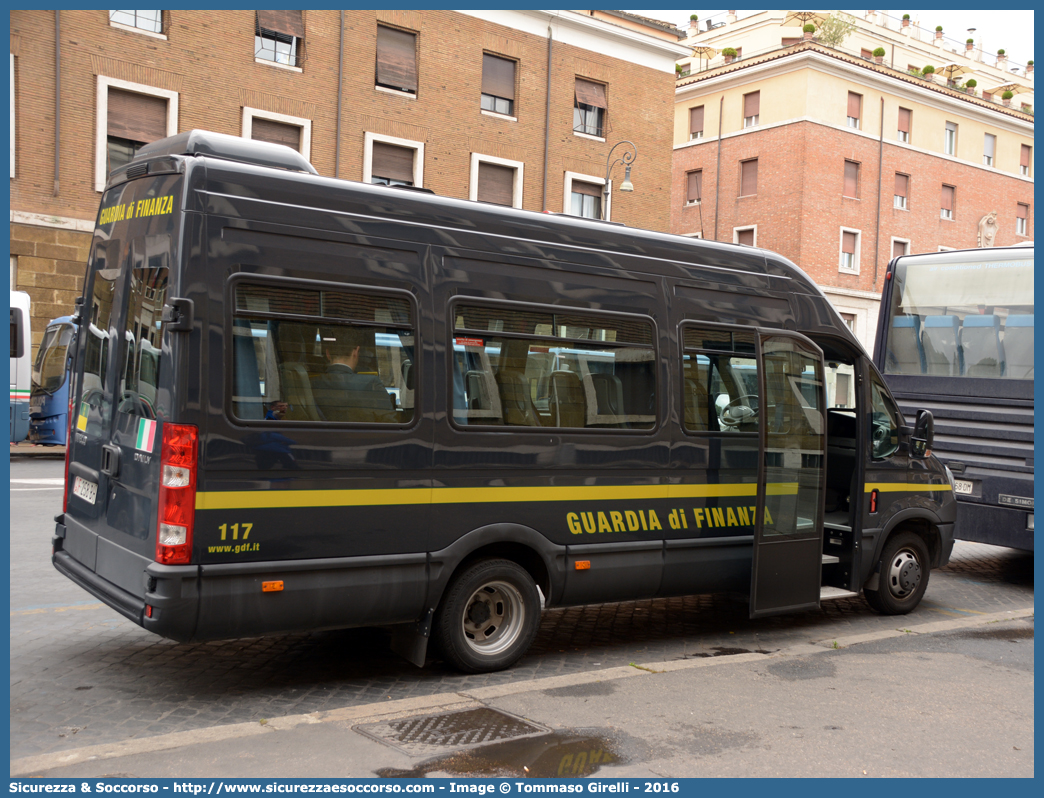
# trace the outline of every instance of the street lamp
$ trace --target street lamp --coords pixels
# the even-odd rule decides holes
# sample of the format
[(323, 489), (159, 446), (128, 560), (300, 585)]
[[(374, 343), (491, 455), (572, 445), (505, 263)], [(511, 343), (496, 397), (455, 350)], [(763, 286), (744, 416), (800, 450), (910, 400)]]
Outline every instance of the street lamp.
[[(607, 159), (607, 166), (603, 191), (603, 201), (601, 211), (601, 219), (606, 220), (609, 191), (610, 176), (613, 168), (616, 164), (621, 163), (625, 165), (625, 177), (618, 189), (622, 192), (633, 192), (634, 188), (630, 180), (631, 166), (637, 155), (637, 149), (633, 142), (625, 140), (619, 142), (611, 149)], [(622, 144), (630, 145), (631, 151), (625, 150), (621, 156), (613, 160), (613, 153)]]

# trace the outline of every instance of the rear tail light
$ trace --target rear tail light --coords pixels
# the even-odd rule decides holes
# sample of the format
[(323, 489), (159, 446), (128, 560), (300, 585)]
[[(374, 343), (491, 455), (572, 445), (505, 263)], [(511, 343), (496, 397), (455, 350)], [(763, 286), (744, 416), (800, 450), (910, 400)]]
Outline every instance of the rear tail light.
[(198, 432), (196, 426), (165, 423), (163, 427), (161, 455), (161, 477), (159, 493), (156, 561), (163, 564), (185, 564), (190, 563), (195, 509)]

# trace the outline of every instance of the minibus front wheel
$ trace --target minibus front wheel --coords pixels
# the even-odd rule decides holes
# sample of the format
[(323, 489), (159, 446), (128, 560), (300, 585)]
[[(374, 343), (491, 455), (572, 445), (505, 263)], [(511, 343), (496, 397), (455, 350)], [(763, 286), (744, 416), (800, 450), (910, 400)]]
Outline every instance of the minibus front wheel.
[(433, 631), (444, 656), (460, 670), (470, 673), (494, 672), (511, 666), (526, 652), (538, 630), (540, 619), (540, 599), (533, 577), (518, 564), (505, 559), (490, 559), (476, 562), (460, 573), (448, 587), (435, 618)]
[(909, 531), (895, 533), (885, 544), (881, 556), (877, 590), (864, 589), (864, 596), (872, 608), (885, 615), (896, 615), (909, 613), (918, 605), (926, 590), (931, 565), (927, 546), (921, 537)]

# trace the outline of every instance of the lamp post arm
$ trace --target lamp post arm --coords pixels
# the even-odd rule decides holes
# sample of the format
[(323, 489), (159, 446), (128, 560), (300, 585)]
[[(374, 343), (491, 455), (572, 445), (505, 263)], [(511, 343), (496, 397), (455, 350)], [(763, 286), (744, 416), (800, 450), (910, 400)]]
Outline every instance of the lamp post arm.
[[(610, 178), (612, 170), (617, 164), (622, 164), (626, 167), (633, 163), (637, 155), (637, 148), (635, 144), (627, 139), (616, 143), (610, 151), (607, 160), (605, 179), (603, 187), (603, 201), (601, 211), (601, 217), (603, 221), (606, 220)], [(629, 145), (630, 150), (625, 150), (622, 155), (613, 160), (613, 154), (617, 148), (622, 145)]]

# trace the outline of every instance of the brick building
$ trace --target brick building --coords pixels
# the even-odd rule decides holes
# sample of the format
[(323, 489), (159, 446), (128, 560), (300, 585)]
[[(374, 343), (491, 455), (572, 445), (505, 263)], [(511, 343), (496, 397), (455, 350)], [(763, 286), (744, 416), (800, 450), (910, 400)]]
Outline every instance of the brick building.
[(610, 180), (606, 215), (633, 226), (666, 230), (670, 216), (671, 122), (675, 61), (689, 51), (677, 43), (684, 34), (668, 25), (621, 12), (479, 11), (11, 11), (12, 127), (11, 165), (11, 282), (32, 296), (35, 345), (48, 319), (69, 311), (79, 293), (106, 171), (130, 158), (142, 143), (194, 127), (284, 143), (301, 151), (322, 174), (352, 180), (413, 183), (443, 195), (508, 204), (527, 209), (598, 215), (602, 210), (607, 158), (614, 144), (627, 139), (637, 146), (632, 193), (613, 195)]
[[(720, 51), (685, 58), (676, 92), (671, 214), (671, 232), (761, 246), (781, 253), (802, 267), (823, 289), (868, 349), (872, 349), (885, 267), (893, 255), (978, 246), (981, 221), (996, 212), (995, 246), (1032, 240), (1033, 158), (1032, 69), (1020, 79), (1018, 101), (1010, 107), (1003, 102), (998, 87), (1014, 82), (1011, 73), (983, 62), (981, 53), (944, 51), (935, 42), (912, 42), (910, 36), (863, 19), (842, 46), (829, 47), (801, 38), (801, 29), (783, 24), (785, 12), (766, 12), (694, 33), (685, 43), (721, 50), (729, 46), (742, 54), (726, 65)], [(908, 65), (926, 66), (929, 56), (940, 69), (947, 63), (965, 67), (961, 78), (977, 77), (980, 89), (968, 88), (965, 81), (914, 75)], [(879, 45), (887, 54), (877, 64), (872, 53)], [(898, 69), (885, 65), (889, 52)]]

